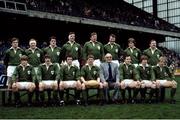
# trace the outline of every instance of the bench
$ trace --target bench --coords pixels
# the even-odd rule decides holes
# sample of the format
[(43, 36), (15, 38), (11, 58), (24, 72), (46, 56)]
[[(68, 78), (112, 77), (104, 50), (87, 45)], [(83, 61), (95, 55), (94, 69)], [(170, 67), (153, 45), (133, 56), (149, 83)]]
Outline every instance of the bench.
[[(8, 89), (7, 84), (7, 82), (8, 76), (3, 74), (3, 75), (0, 76), (0, 85), (1, 99), (1, 103), (4, 107), (6, 103), (6, 97), (8, 92), (11, 91), (12, 91), (12, 89)], [(75, 90), (73, 89), (66, 89), (65, 92), (66, 96), (66, 100), (69, 100), (69, 96), (75, 97), (75, 94), (70, 93), (70, 90)], [(21, 97), (27, 94), (27, 91), (25, 94), (24, 92), (21, 96)], [(23, 89), (22, 91), (24, 91)], [(47, 91), (46, 89), (45, 91)]]
[[(12, 91), (12, 89), (8, 89), (7, 85), (7, 81), (8, 77), (7, 75), (1, 75), (0, 78), (0, 88), (1, 96), (1, 100), (3, 107), (6, 103), (6, 97), (7, 95), (6, 96), (7, 92)], [(27, 93), (25, 93), (20, 96), (23, 96)]]

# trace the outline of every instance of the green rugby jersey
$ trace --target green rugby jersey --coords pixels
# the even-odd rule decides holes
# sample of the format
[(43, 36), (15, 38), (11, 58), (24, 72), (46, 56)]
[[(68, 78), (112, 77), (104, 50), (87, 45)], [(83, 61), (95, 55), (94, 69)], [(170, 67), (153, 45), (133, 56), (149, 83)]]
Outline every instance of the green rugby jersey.
[(28, 63), (32, 65), (33, 67), (37, 67), (42, 63), (43, 55), (43, 51), (41, 49), (37, 48), (33, 51), (30, 47), (28, 50), (27, 48), (25, 52), (28, 57)]
[(152, 52), (150, 48), (149, 48), (145, 50), (144, 50), (143, 54), (147, 56), (148, 58), (148, 64), (152, 65), (153, 66), (157, 65), (157, 64), (159, 60), (159, 58), (164, 54), (158, 49), (157, 48), (154, 52), (154, 54), (152, 54)]
[(81, 70), (81, 76), (84, 77), (85, 80), (98, 80), (96, 79), (100, 77), (100, 71), (99, 67), (95, 66), (91, 66), (91, 67), (88, 65), (84, 65)]
[(8, 49), (5, 51), (4, 62), (7, 67), (9, 65), (16, 66), (20, 64), (20, 58), (22, 55), (26, 55), (25, 54), (24, 50), (19, 47), (18, 47), (16, 51), (11, 47), (12, 48)]
[(144, 68), (142, 64), (141, 64), (137, 66), (136, 69), (137, 75), (137, 79), (141, 81), (144, 80), (152, 80), (152, 73), (153, 75), (152, 71), (152, 67), (148, 65), (147, 64)]
[(61, 63), (61, 58), (60, 60), (61, 56), (60, 58), (61, 48), (59, 47), (52, 48), (49, 46), (45, 48), (44, 48), (43, 52), (44, 50), (44, 55), (47, 54), (51, 57), (52, 64), (53, 63)]
[(62, 50), (61, 49), (62, 56), (61, 56), (64, 61), (66, 57), (66, 56), (71, 55), (73, 58), (73, 60), (80, 60), (81, 58), (82, 50), (80, 44), (79, 44), (75, 42), (72, 44), (68, 41), (68, 42), (63, 45)]
[(98, 41), (94, 43), (91, 41), (89, 41), (85, 43), (83, 49), (83, 59), (86, 60), (87, 60), (87, 56), (89, 55), (93, 55), (94, 57), (94, 59), (100, 59), (102, 62), (104, 55), (104, 49), (102, 43), (98, 42)]
[(174, 72), (173, 74), (170, 69), (169, 70), (168, 66), (165, 66), (161, 67), (158, 65), (156, 66), (154, 66), (153, 69), (153, 74), (152, 79), (155, 80), (159, 79), (160, 80), (175, 80)]
[(78, 67), (73, 65), (69, 66), (68, 65), (64, 65), (63, 67), (62, 65), (60, 72), (61, 76), (61, 80), (63, 81), (74, 80), (80, 80), (80, 71)]
[(57, 65), (58, 64), (53, 64), (53, 63), (48, 66), (50, 67), (47, 68), (45, 63), (44, 63), (40, 65), (38, 69), (38, 74), (37, 78), (39, 81), (46, 80), (59, 80), (60, 78), (59, 69)]
[(140, 60), (141, 53), (140, 49), (136, 48), (136, 47), (132, 49), (132, 52), (131, 49), (129, 47), (124, 50), (124, 51), (126, 54), (131, 56), (131, 58), (132, 62), (130, 63), (135, 64), (139, 64), (139, 60)]
[(135, 66), (132, 64), (126, 65), (125, 63), (121, 63), (119, 67), (120, 75), (120, 80), (129, 79), (137, 80), (137, 75), (135, 70)]
[(12, 76), (12, 81), (17, 82), (34, 82), (36, 78), (35, 72), (33, 68), (34, 67), (28, 64), (26, 67), (23, 67), (21, 64), (16, 67), (14, 72)]
[(120, 46), (120, 45), (116, 43), (112, 44), (108, 43), (109, 44), (104, 45), (104, 52), (105, 54), (110, 53), (112, 55), (112, 59), (115, 60), (119, 60), (120, 55), (124, 54), (123, 53), (123, 51)]

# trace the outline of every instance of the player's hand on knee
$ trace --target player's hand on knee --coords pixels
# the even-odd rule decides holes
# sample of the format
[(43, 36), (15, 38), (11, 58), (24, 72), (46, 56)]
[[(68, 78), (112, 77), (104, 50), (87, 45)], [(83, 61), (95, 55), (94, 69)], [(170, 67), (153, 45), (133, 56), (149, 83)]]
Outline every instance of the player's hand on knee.
[(123, 81), (120, 85), (121, 87), (121, 89), (125, 89), (126, 87), (125, 88), (125, 83)]
[(142, 85), (139, 87), (144, 88), (146, 87), (146, 86), (144, 82), (140, 84)]
[(86, 81), (83, 82), (85, 83), (83, 84), (88, 85), (88, 82)]
[(174, 79), (172, 82), (172, 88), (177, 88), (177, 83)]

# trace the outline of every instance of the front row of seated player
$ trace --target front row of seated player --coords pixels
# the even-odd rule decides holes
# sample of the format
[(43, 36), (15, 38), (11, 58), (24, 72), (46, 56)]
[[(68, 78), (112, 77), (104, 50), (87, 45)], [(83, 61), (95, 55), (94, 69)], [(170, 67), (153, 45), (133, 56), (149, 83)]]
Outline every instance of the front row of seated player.
[[(161, 56), (157, 65), (152, 67), (147, 64), (148, 60), (146, 56), (141, 56), (141, 63), (136, 69), (132, 63), (131, 65), (131, 56), (125, 56), (124, 61), (118, 68), (118, 65), (112, 62), (112, 55), (108, 53), (105, 56), (105, 62), (100, 65), (100, 68), (93, 65), (94, 60), (94, 56), (89, 55), (87, 60), (87, 64), (82, 67), (80, 72), (78, 67), (72, 65), (72, 57), (67, 55), (67, 65), (63, 65), (60, 69), (57, 65), (52, 63), (49, 56), (45, 55), (45, 62), (38, 67), (37, 76), (33, 67), (28, 64), (28, 60), (27, 56), (22, 56), (20, 65), (16, 67), (12, 78), (13, 82), (12, 87), (15, 97), (15, 102), (17, 106), (21, 103), (20, 98), (19, 90), (28, 90), (28, 105), (30, 106), (32, 103), (32, 98), (33, 92), (36, 87), (39, 87), (40, 97), (40, 101), (43, 105), (45, 99), (44, 90), (47, 90), (48, 96), (48, 102), (52, 101), (51, 98), (51, 90), (53, 90), (53, 103), (58, 104), (61, 106), (64, 105), (64, 90), (71, 88), (75, 89), (76, 104), (80, 104), (80, 94), (82, 90), (82, 97), (85, 105), (88, 105), (88, 100), (87, 89), (92, 88), (97, 88), (100, 101), (100, 103), (109, 102), (110, 100), (109, 90), (114, 89), (112, 100), (113, 102), (117, 102), (119, 96), (119, 92), (121, 92), (122, 98), (122, 103), (126, 102), (125, 93), (126, 89), (128, 92), (128, 100), (133, 103), (136, 102), (137, 96), (140, 90), (142, 101), (146, 100), (145, 99), (147, 88), (150, 88), (149, 103), (152, 97), (156, 92), (156, 96), (158, 99), (158, 93), (159, 88), (164, 87), (171, 88), (171, 103), (175, 103), (174, 97), (176, 90), (177, 84), (174, 78), (172, 71), (165, 65), (165, 59)], [(35, 86), (35, 83), (38, 79), (39, 85)], [(133, 89), (133, 96), (132, 98), (131, 91)], [(58, 97), (58, 91), (60, 98), (60, 103)]]

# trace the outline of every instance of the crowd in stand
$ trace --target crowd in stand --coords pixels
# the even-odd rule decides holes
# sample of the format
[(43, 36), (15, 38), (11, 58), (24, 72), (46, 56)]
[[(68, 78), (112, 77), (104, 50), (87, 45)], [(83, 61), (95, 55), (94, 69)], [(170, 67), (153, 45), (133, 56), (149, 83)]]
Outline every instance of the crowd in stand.
[(159, 48), (163, 53), (166, 57), (167, 58), (167, 62), (168, 66), (172, 65), (177, 68), (178, 67), (180, 67), (180, 57), (179, 56), (175, 51), (167, 49), (166, 47), (159, 47)]
[(113, 22), (138, 26), (146, 27), (163, 30), (172, 31), (179, 31), (179, 28), (178, 28), (173, 25), (168, 23), (161, 19), (153, 17), (154, 16), (141, 10), (125, 2), (121, 1), (117, 2), (118, 1), (111, 1), (111, 7), (109, 1), (103, 1), (103, 3), (99, 1), (85, 1), (81, 0), (77, 1), (69, 0), (46, 0), (48, 1), (40, 0), (26, 0), (27, 7), (30, 9), (35, 10), (49, 12), (62, 14), (76, 16), (100, 20)]

